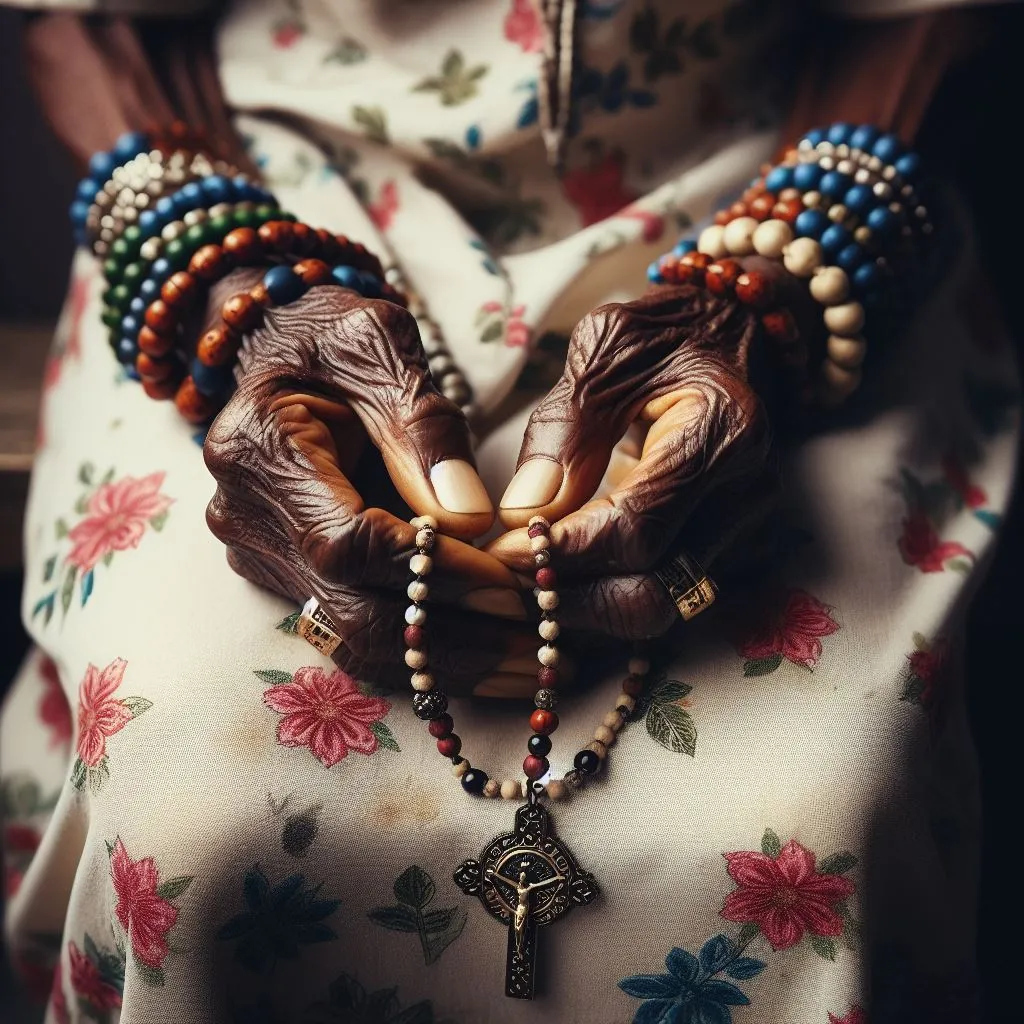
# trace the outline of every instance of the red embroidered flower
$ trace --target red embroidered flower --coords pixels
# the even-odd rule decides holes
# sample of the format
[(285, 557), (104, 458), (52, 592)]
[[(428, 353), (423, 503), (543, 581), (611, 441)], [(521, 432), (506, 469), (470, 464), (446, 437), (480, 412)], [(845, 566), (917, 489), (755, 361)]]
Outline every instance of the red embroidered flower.
[(965, 468), (960, 461), (950, 455), (943, 460), (943, 470), (949, 484), (957, 493), (966, 506), (971, 509), (980, 508), (987, 504), (987, 494), (983, 489), (971, 483), (969, 479)]
[(946, 561), (957, 556), (973, 559), (973, 553), (957, 542), (941, 541), (936, 530), (926, 512), (921, 509), (913, 509), (903, 523), (903, 531), (897, 544), (904, 561), (909, 565), (918, 567), (922, 572), (939, 572), (944, 570)]
[(50, 992), (50, 1007), (57, 1024), (70, 1024), (70, 1018), (63, 986), (63, 966), (59, 959), (53, 975)]
[(331, 767), (346, 756), (350, 750), (369, 755), (377, 749), (378, 739), (372, 728), (373, 724), (386, 716), (392, 707), (385, 699), (364, 696), (348, 674), (340, 670), (328, 674), (318, 667), (305, 667), (297, 670), (289, 683), (274, 686), (264, 692), (264, 701), (270, 708), (286, 716), (278, 724), (277, 737), (281, 744), (292, 747), (305, 746), (327, 767)]
[(101, 671), (90, 663), (79, 689), (77, 753), (87, 767), (95, 767), (106, 754), (105, 744), (106, 738), (120, 731), (133, 716), (131, 712), (121, 701), (113, 699), (113, 694), (120, 685), (126, 666), (126, 660), (118, 658)]
[(72, 733), (72, 718), (69, 704), (62, 687), (57, 669), (53, 660), (45, 656), (40, 659), (39, 670), (44, 692), (38, 703), (38, 714), (40, 719), (50, 730), (50, 747), (62, 745), (70, 741)]
[(367, 210), (374, 224), (381, 230), (387, 230), (391, 225), (400, 205), (397, 184), (392, 179), (382, 185), (379, 195), (376, 201), (369, 204)]
[(861, 1007), (855, 1004), (851, 1006), (849, 1011), (846, 1016), (841, 1018), (834, 1016), (831, 1012), (828, 1014), (829, 1024), (868, 1024), (867, 1016)]
[(835, 937), (843, 934), (844, 924), (835, 906), (854, 892), (854, 884), (840, 875), (817, 874), (815, 870), (815, 854), (791, 839), (774, 859), (761, 852), (727, 852), (728, 872), (739, 887), (729, 894), (720, 915), (726, 919), (740, 923), (755, 922), (775, 950), (784, 950), (798, 943), (807, 931), (820, 936)]
[(272, 38), (274, 47), (285, 49), (289, 48), (306, 33), (301, 23), (293, 21), (284, 21), (276, 24), (273, 29)]
[(156, 893), (160, 875), (151, 856), (134, 862), (118, 837), (111, 856), (111, 872), (116, 899), (115, 914), (127, 933), (135, 959), (154, 969), (159, 968), (169, 952), (166, 936), (177, 920), (178, 909)]
[(640, 221), (642, 228), (642, 240), (646, 243), (652, 243), (658, 241), (664, 234), (666, 225), (664, 216), (643, 209), (636, 205), (631, 205), (621, 211), (619, 215)]
[(792, 590), (777, 597), (774, 614), (739, 646), (739, 654), (751, 661), (763, 661), (777, 655), (809, 669), (813, 668), (822, 653), (821, 637), (833, 634), (840, 628), (830, 614), (831, 608), (802, 590)]
[(616, 213), (634, 201), (635, 195), (626, 188), (623, 181), (626, 159), (622, 151), (617, 150), (607, 154), (600, 162), (589, 167), (576, 169), (566, 174), (563, 179), (563, 188), (567, 198), (577, 208), (584, 227), (598, 222)]
[(523, 52), (529, 53), (538, 52), (543, 48), (544, 34), (543, 25), (534, 0), (512, 0), (511, 8), (504, 21), (504, 34), (506, 39), (520, 46)]
[(72, 988), (78, 997), (90, 1004), (91, 1008), (100, 1011), (119, 1008), (123, 1000), (117, 989), (102, 977), (96, 965), (71, 941), (68, 948)]
[(524, 347), (529, 345), (532, 331), (522, 318), (525, 313), (525, 306), (521, 305), (511, 310), (506, 326), (504, 342), (507, 347)]
[(173, 500), (159, 492), (166, 474), (158, 472), (140, 479), (126, 477), (118, 482), (101, 485), (87, 502), (88, 516), (68, 532), (74, 545), (66, 560), (84, 572), (89, 570), (108, 553), (137, 547), (144, 533), (149, 520), (168, 509)]

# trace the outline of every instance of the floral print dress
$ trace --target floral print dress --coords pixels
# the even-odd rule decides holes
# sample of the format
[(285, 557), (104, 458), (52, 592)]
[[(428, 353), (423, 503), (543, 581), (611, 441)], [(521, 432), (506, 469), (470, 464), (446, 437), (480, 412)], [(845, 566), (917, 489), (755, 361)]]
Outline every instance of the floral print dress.
[[(50, 362), (26, 530), (25, 620), (37, 644), (8, 695), (0, 721), (6, 933), (17, 969), (47, 1005), (47, 1021), (515, 1024), (540, 1020), (605, 1024), (853, 1024), (976, 1019), (973, 926), (979, 807), (958, 655), (964, 602), (991, 550), (1010, 486), (1018, 413), (1016, 371), (963, 235), (963, 258), (899, 344), (872, 363), (863, 396), (846, 416), (787, 456), (788, 530), (783, 561), (762, 591), (727, 595), (692, 627), (685, 650), (659, 670), (599, 783), (554, 812), (558, 832), (598, 880), (602, 897), (544, 935), (547, 975), (533, 1004), (502, 997), (505, 935), (454, 883), (454, 869), (512, 823), (508, 804), (467, 800), (402, 696), (340, 671), (295, 635), (296, 608), (235, 576), (203, 518), (213, 488), (194, 432), (117, 373), (102, 336), (98, 268), (80, 254)], [(527, 0), (377, 5), (328, 0), (250, 0), (228, 10), (220, 34), (221, 75), (253, 153), (282, 202), (305, 218), (392, 250), (430, 305), (494, 429), (480, 440), (477, 459), (495, 496), (510, 477), (530, 404), (557, 372), (568, 327), (598, 302), (640, 293), (648, 260), (741, 187), (775, 146), (774, 60), (787, 27), (786, 5), (768, 0), (585, 1), (577, 109), (565, 179), (548, 173), (536, 123), (540, 22)], [(481, 764), (510, 767), (521, 757), (521, 709), (464, 699), (454, 711)], [(557, 750), (577, 750), (615, 693), (619, 676), (595, 665), (593, 686), (564, 704)]]

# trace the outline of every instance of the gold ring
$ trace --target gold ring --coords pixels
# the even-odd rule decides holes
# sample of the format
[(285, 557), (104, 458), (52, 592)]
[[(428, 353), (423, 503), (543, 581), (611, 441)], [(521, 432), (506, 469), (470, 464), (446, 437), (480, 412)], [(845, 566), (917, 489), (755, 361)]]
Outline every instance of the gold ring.
[(297, 632), (312, 646), (326, 655), (331, 656), (344, 641), (337, 631), (337, 626), (315, 598), (311, 597), (302, 608), (297, 624)]
[(717, 587), (697, 561), (683, 552), (679, 552), (654, 573), (668, 591), (682, 618), (688, 621), (705, 611), (715, 602), (717, 595)]

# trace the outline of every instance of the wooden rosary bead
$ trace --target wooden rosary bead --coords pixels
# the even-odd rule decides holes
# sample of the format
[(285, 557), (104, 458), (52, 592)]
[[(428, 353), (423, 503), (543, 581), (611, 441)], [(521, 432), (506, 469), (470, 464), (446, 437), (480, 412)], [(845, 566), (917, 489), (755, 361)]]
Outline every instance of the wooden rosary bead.
[(758, 308), (764, 308), (770, 305), (774, 300), (774, 289), (771, 281), (762, 273), (755, 271), (742, 273), (737, 279), (735, 289), (737, 298), (745, 304)]
[(146, 324), (139, 329), (138, 344), (140, 351), (152, 356), (157, 357), (165, 355), (173, 348), (174, 342), (173, 335), (165, 335), (159, 334)]
[(136, 358), (135, 367), (143, 381), (161, 382), (166, 380), (176, 373), (177, 366), (172, 360), (155, 358), (142, 351)]
[(736, 281), (742, 272), (742, 266), (734, 259), (721, 259), (709, 265), (705, 274), (705, 283), (708, 289), (714, 294), (720, 296), (731, 294), (735, 286)]
[(196, 425), (202, 424), (212, 417), (216, 410), (215, 400), (202, 394), (196, 387), (190, 374), (182, 381), (174, 395), (174, 402), (180, 414), (189, 422)]
[(799, 340), (799, 333), (794, 315), (788, 309), (779, 308), (766, 313), (762, 317), (761, 322), (765, 332), (771, 340), (781, 345), (793, 344)]
[(728, 210), (718, 210), (714, 216), (714, 224), (717, 226), (724, 226), (729, 223), (731, 217)]
[(198, 289), (197, 283), (192, 275), (183, 271), (177, 271), (162, 285), (160, 295), (164, 302), (173, 309), (184, 310), (195, 300)]
[(246, 291), (234, 295), (225, 301), (221, 313), (223, 321), (234, 331), (240, 334), (244, 334), (254, 329), (262, 323), (264, 309)]
[(771, 215), (776, 202), (775, 198), (767, 192), (758, 196), (749, 203), (749, 212), (752, 217), (760, 222), (768, 219)]
[(221, 247), (214, 244), (208, 244), (200, 248), (192, 255), (188, 267), (190, 273), (206, 281), (211, 281), (221, 276), (228, 267), (228, 262)]
[(197, 348), (197, 356), (204, 365), (214, 367), (227, 365), (235, 359), (241, 344), (241, 337), (237, 334), (225, 323), (221, 323), (210, 329), (200, 338)]
[(249, 265), (260, 261), (263, 256), (263, 247), (256, 231), (250, 227), (240, 227), (234, 229), (226, 235), (221, 244), (222, 249), (231, 256), (235, 264), (239, 266)]
[(312, 287), (323, 284), (331, 280), (331, 269), (324, 261), (317, 259), (304, 259), (293, 265), (292, 270), (308, 287)]
[(273, 304), (269, 291), (264, 283), (260, 281), (250, 289), (249, 294), (258, 305), (265, 309), (271, 307)]
[(290, 250), (293, 239), (293, 224), (288, 221), (267, 221), (258, 228), (258, 236), (263, 245), (273, 251), (283, 254)]
[(637, 697), (642, 693), (644, 686), (644, 680), (636, 676), (629, 676), (622, 684), (622, 692), (628, 696)]
[(145, 393), (149, 398), (160, 401), (174, 399), (178, 386), (178, 380), (176, 375), (161, 381), (154, 381), (143, 379), (142, 386)]
[(291, 224), (294, 249), (294, 251), (302, 255), (307, 255), (314, 251), (318, 244), (318, 240), (314, 231), (308, 224), (301, 222), (296, 222)]
[(803, 202), (799, 199), (785, 199), (776, 203), (771, 212), (772, 218), (782, 220), (788, 223), (792, 224), (803, 210)]
[(177, 326), (177, 319), (171, 309), (163, 299), (156, 299), (147, 307), (144, 317), (145, 325), (158, 334), (171, 338)]
[(530, 726), (533, 732), (543, 735), (549, 735), (557, 729), (558, 723), (558, 715), (553, 711), (541, 709), (537, 709), (530, 715)]
[(749, 211), (748, 203), (741, 201), (737, 201), (730, 206), (728, 210), (730, 222), (739, 218), (747, 216)]

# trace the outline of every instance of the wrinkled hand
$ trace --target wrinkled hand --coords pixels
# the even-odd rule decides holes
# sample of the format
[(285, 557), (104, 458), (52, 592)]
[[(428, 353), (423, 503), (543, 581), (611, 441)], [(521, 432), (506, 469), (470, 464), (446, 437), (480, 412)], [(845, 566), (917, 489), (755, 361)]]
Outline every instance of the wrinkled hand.
[[(764, 408), (749, 379), (758, 322), (751, 309), (690, 286), (656, 289), (637, 301), (603, 306), (585, 317), (573, 333), (563, 376), (530, 418), (516, 473), (501, 502), (500, 519), (512, 530), (489, 545), (490, 552), (518, 571), (530, 571), (532, 559), (524, 525), (536, 513), (550, 519), (561, 597), (559, 616), (564, 626), (626, 638), (658, 637), (680, 621), (679, 612), (653, 571), (680, 547), (720, 576), (753, 557), (753, 545), (773, 507), (777, 483), (770, 452), (770, 434)], [(616, 445), (629, 430), (644, 436), (627, 472), (618, 475), (608, 496), (594, 498)]]
[[(537, 637), (525, 618), (517, 577), (494, 557), (465, 543), (490, 528), (494, 511), (474, 468), (468, 428), (461, 411), (438, 392), (431, 381), (415, 321), (403, 308), (334, 287), (319, 287), (287, 307), (268, 313), (266, 324), (248, 338), (241, 357), (239, 386), (211, 427), (205, 445), (205, 460), (218, 485), (207, 515), (210, 530), (227, 546), (229, 563), (241, 576), (301, 603), (314, 595), (332, 616), (345, 643), (333, 657), (347, 671), (383, 684), (408, 683), (402, 638), (415, 531), (406, 521), (413, 513), (434, 515), (442, 533), (435, 548), (428, 606), (431, 668), (453, 692), (466, 692), (484, 682), (483, 692), (533, 693)], [(227, 296), (250, 287), (258, 275), (239, 271), (214, 291), (208, 309), (218, 310)]]

